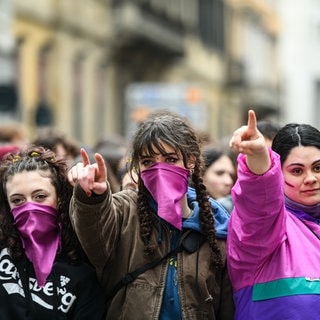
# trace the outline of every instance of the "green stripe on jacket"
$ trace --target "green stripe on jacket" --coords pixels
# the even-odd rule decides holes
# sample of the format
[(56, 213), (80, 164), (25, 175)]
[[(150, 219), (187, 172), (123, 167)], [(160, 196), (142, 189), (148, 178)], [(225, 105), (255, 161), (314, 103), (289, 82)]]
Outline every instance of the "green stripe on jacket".
[(259, 283), (254, 285), (253, 288), (252, 300), (257, 301), (275, 298), (280, 297), (293, 295), (308, 294), (320, 294), (320, 278), (315, 278), (301, 277), (299, 278), (285, 278), (264, 283)]

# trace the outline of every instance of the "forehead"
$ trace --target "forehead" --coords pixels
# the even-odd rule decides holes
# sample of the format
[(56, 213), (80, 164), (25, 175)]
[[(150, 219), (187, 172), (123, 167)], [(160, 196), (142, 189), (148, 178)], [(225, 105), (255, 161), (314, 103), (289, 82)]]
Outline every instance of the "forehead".
[(317, 161), (320, 161), (320, 149), (317, 148), (313, 146), (297, 146), (291, 150), (285, 162), (284, 163), (285, 165), (289, 165), (294, 163), (306, 165), (311, 164)]
[(143, 149), (141, 153), (141, 156), (152, 156), (162, 154), (176, 153), (176, 151), (173, 147), (166, 143), (160, 141), (160, 142), (155, 145), (156, 144), (151, 144), (151, 145)]
[(8, 195), (11, 193), (23, 193), (38, 189), (50, 189), (48, 190), (54, 189), (50, 175), (49, 171), (40, 170), (36, 171), (23, 171), (15, 174), (9, 178), (6, 184)]

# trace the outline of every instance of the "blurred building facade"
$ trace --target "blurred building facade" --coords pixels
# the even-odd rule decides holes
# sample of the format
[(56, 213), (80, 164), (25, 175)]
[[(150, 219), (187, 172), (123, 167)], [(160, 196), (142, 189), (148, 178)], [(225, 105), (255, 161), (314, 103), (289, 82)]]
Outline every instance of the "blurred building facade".
[(0, 0), (0, 71), (1, 69), (0, 76), (0, 121), (5, 121), (13, 117), (16, 113), (17, 97), (14, 54), (15, 46), (15, 37), (12, 28), (14, 13), (14, 6), (10, 0)]
[[(143, 119), (145, 108), (131, 110), (126, 100), (126, 93), (131, 84), (168, 84), (180, 86), (186, 83), (194, 84), (203, 90), (201, 97), (207, 105), (207, 116), (203, 127), (215, 140), (228, 135), (243, 122), (248, 108), (255, 108), (260, 118), (278, 115), (280, 95), (276, 54), (279, 25), (277, 14), (272, 3), (262, 0), (177, 0), (173, 1), (155, 0), (14, 0), (13, 29), (15, 44), (14, 56), (18, 93), (18, 117), (32, 129), (40, 125), (52, 124), (86, 144), (93, 145), (101, 135), (116, 133), (124, 135), (128, 121), (138, 121)], [(199, 95), (192, 95), (191, 102), (195, 99), (199, 99)]]
[(318, 60), (320, 53), (320, 2), (315, 0), (298, 1), (282, 0), (275, 3), (281, 22), (281, 32), (278, 39), (279, 65), (280, 80), (282, 113), (286, 122), (300, 122), (309, 123), (320, 128), (320, 65)]

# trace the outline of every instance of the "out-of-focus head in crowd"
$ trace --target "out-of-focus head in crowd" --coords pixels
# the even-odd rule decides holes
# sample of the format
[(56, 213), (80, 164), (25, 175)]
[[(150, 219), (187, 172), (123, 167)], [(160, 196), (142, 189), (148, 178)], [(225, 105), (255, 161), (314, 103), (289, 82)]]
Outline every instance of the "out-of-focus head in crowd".
[(120, 191), (121, 187), (121, 181), (126, 172), (126, 157), (128, 149), (128, 145), (126, 139), (120, 135), (112, 134), (101, 137), (94, 147), (94, 151), (102, 155), (105, 161), (107, 169), (108, 179), (113, 193)]
[(258, 130), (262, 133), (265, 139), (268, 146), (271, 147), (273, 139), (279, 130), (281, 126), (275, 122), (274, 121), (266, 120), (261, 120), (257, 122), (257, 126)]
[(0, 159), (2, 159), (6, 154), (18, 152), (18, 151), (27, 146), (29, 140), (28, 131), (22, 123), (18, 122), (7, 122), (0, 124)]
[(226, 196), (231, 193), (231, 189), (234, 183), (235, 179), (235, 172), (236, 170), (233, 162), (231, 158), (228, 154), (216, 147), (212, 146), (208, 146), (203, 149), (202, 156), (204, 160), (204, 168), (203, 181), (209, 193), (214, 199), (218, 199)]
[(79, 153), (80, 148), (80, 144), (77, 140), (72, 138), (62, 131), (57, 128), (53, 127), (41, 127), (37, 130), (36, 135), (32, 141), (32, 144), (46, 148), (51, 150), (55, 153), (57, 158), (65, 159), (69, 166), (74, 162)]

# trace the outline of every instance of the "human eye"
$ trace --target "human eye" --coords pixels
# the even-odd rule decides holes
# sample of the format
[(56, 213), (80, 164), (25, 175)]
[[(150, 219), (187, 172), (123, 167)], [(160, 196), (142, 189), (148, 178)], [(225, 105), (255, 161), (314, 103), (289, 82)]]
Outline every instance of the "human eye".
[(144, 167), (148, 167), (152, 165), (153, 163), (154, 162), (150, 159), (144, 159), (140, 161), (140, 164)]
[(167, 157), (166, 160), (167, 163), (176, 163), (179, 159), (177, 157), (169, 156), (171, 157)]
[(48, 195), (44, 193), (40, 193), (35, 195), (34, 196), (35, 201), (40, 202), (41, 202), (45, 201), (48, 197)]
[(300, 168), (292, 168), (294, 169), (290, 169), (292, 170), (290, 171), (293, 175), (297, 176), (302, 174), (303, 170)]
[(317, 173), (319, 173), (320, 171), (320, 163), (316, 165), (315, 165), (313, 170)]
[(15, 198), (11, 198), (9, 202), (11, 204), (15, 206), (17, 206), (23, 203), (24, 201), (24, 199), (20, 197), (13, 197)]
[(225, 172), (224, 170), (219, 170), (215, 171), (215, 174), (218, 176), (222, 176), (226, 173)]

